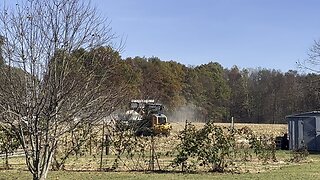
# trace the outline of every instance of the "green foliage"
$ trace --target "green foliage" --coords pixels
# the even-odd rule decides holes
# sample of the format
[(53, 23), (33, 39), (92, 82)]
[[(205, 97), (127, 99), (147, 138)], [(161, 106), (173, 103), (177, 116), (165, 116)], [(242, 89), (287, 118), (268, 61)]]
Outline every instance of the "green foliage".
[(279, 70), (259, 68), (253, 69), (239, 69), (236, 65), (230, 69), (224, 69), (219, 63), (213, 62), (196, 66), (186, 66), (173, 61), (163, 61), (156, 57), (146, 58), (144, 57), (126, 58), (125, 63), (130, 70), (122, 70), (132, 75), (132, 89), (134, 89), (131, 98), (146, 99), (153, 99), (166, 105), (169, 111), (173, 111), (178, 108), (188, 104), (195, 105), (193, 111), (196, 116), (195, 118), (204, 122), (211, 120), (218, 122), (224, 122), (229, 121), (230, 117), (234, 117), (237, 122), (272, 123), (285, 123), (284, 116), (298, 112), (319, 109), (319, 106), (317, 102), (320, 98), (316, 92), (320, 89), (319, 80), (320, 76), (316, 74), (309, 74), (301, 75), (294, 71), (290, 71), (283, 73)]
[(198, 135), (198, 139), (204, 143), (200, 144), (201, 148), (199, 155), (199, 159), (201, 160), (200, 165), (208, 165), (212, 171), (216, 171), (221, 172), (225, 171), (225, 168), (234, 164), (227, 159), (231, 158), (235, 144), (235, 139), (234, 134), (232, 130), (228, 128), (223, 128), (219, 126), (215, 126), (212, 122), (208, 122), (204, 128), (200, 130)]
[(250, 102), (248, 88), (248, 76), (246, 71), (241, 71), (235, 66), (228, 70), (227, 69), (228, 84), (230, 88), (230, 93), (229, 106), (230, 112), (229, 116), (233, 117), (237, 119), (242, 120), (243, 118), (247, 118), (250, 116), (249, 111), (249, 106)]
[(155, 57), (149, 58), (145, 58), (135, 57), (134, 59), (128, 58), (126, 61), (131, 65), (134, 70), (138, 75), (136, 79), (139, 88), (140, 94), (137, 94), (134, 98), (148, 99), (149, 98), (154, 99), (165, 104), (170, 109), (174, 108), (181, 104), (184, 100), (181, 93), (183, 86), (184, 70), (183, 72), (184, 66), (178, 63), (172, 61), (168, 62), (161, 61), (160, 59)]
[(276, 147), (274, 139), (272, 137), (264, 135), (257, 137), (252, 130), (248, 127), (244, 127), (239, 130), (239, 134), (247, 140), (249, 141), (250, 148), (253, 149), (254, 152), (258, 159), (264, 161), (262, 162), (266, 163), (270, 160), (275, 161), (277, 161), (275, 153)]
[(195, 83), (188, 87), (191, 88), (191, 95), (197, 106), (204, 108), (204, 111), (200, 112), (204, 115), (204, 121), (212, 120), (221, 121), (222, 118), (225, 117), (226, 107), (227, 101), (230, 95), (230, 90), (224, 77), (224, 73), (223, 69), (221, 65), (217, 63), (210, 62), (210, 63), (196, 67), (195, 66), (194, 71), (190, 71), (191, 75), (190, 79), (191, 83)]
[(209, 167), (209, 170), (212, 171), (223, 172), (228, 165), (233, 165), (232, 161), (228, 160), (232, 155), (235, 142), (234, 135), (233, 131), (229, 129), (216, 126), (211, 122), (208, 122), (202, 129), (198, 130), (191, 124), (186, 124), (186, 128), (180, 133), (179, 138), (181, 142), (177, 147), (177, 155), (172, 164), (173, 167), (181, 166), (181, 171), (189, 171), (196, 170), (198, 166)]
[(180, 142), (176, 148), (177, 152), (178, 152), (172, 163), (173, 168), (174, 167), (181, 166), (181, 170), (184, 171), (190, 171), (195, 170), (195, 165), (196, 161), (192, 160), (193, 161), (187, 161), (191, 158), (196, 158), (197, 153), (199, 148), (200, 142), (197, 141), (197, 136), (196, 138), (197, 132), (195, 126), (190, 123), (188, 123), (183, 131), (181, 131), (178, 137), (180, 141)]
[[(206, 168), (210, 171), (219, 172), (223, 172), (227, 170), (232, 171), (236, 171), (238, 166), (234, 162), (238, 160), (240, 154), (240, 161), (245, 162), (251, 160), (252, 152), (256, 155), (257, 159), (265, 163), (269, 161), (276, 161), (275, 148), (275, 144), (272, 138), (264, 135), (257, 137), (250, 128), (246, 127), (238, 130), (214, 125), (212, 122), (208, 122), (202, 129), (196, 129), (195, 126), (190, 123), (187, 124), (184, 130), (180, 132), (179, 137), (180, 142), (176, 148), (176, 155), (171, 164), (172, 168), (181, 167), (181, 171), (196, 171), (199, 167)], [(244, 145), (248, 142), (247, 146)]]

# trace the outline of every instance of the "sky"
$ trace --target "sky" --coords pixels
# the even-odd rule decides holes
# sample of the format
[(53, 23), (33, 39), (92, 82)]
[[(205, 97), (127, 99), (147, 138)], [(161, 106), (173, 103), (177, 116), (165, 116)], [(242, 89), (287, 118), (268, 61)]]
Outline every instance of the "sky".
[(125, 48), (121, 54), (123, 58), (139, 56), (151, 57), (155, 56), (163, 60), (173, 60), (188, 65), (196, 65), (205, 64), (211, 61), (220, 63), (224, 67), (229, 68), (235, 65), (241, 68), (264, 68), (280, 70), (284, 72), (297, 69), (296, 61), (302, 61), (308, 57), (308, 51), (316, 40), (320, 39), (320, 28), (319, 13), (320, 1), (316, 0), (92, 0), (92, 4), (96, 6), (101, 15), (109, 18), (114, 32), (120, 37), (126, 39)]
[[(308, 58), (308, 53), (315, 40), (320, 40), (320, 24), (319, 15), (320, 0), (91, 0), (92, 5), (96, 7), (99, 14), (108, 19), (113, 30), (119, 37), (117, 41), (125, 39), (125, 47), (121, 54), (123, 58), (136, 56), (145, 57), (150, 57), (154, 56), (167, 61), (172, 60), (187, 65), (196, 65), (205, 64), (211, 61), (220, 63), (224, 68), (231, 68), (234, 64), (241, 68), (264, 68), (280, 70), (284, 72), (291, 70), (299, 70), (296, 64), (297, 61), (302, 61)], [(0, 0), (0, 1), (13, 3), (18, 0)]]

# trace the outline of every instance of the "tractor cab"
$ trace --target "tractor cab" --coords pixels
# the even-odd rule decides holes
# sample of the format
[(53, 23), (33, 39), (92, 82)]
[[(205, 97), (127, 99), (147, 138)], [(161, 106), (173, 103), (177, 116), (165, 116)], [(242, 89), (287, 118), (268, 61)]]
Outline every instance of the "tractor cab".
[(169, 135), (172, 128), (172, 127), (167, 121), (167, 117), (163, 114), (152, 114), (152, 127), (155, 134), (162, 134)]

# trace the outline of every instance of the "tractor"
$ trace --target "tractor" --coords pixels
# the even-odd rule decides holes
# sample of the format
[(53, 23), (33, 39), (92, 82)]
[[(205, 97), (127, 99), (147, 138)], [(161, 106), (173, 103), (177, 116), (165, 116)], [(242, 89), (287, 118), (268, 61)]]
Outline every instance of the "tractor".
[(162, 134), (167, 136), (169, 135), (172, 128), (172, 126), (168, 123), (166, 115), (163, 113), (164, 107), (162, 104), (156, 103), (152, 100), (131, 100), (129, 107), (130, 110), (127, 111), (125, 117), (122, 121), (122, 124), (126, 124), (127, 128), (129, 128), (133, 130), (137, 136), (142, 136), (140, 135), (146, 136), (157, 135)]

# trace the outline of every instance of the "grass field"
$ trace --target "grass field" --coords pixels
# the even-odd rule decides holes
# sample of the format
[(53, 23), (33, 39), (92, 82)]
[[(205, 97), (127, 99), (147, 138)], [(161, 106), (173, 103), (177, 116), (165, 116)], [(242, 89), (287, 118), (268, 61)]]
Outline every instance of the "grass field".
[[(74, 179), (78, 180), (87, 179), (155, 179), (159, 180), (166, 179), (271, 179), (317, 179), (320, 174), (320, 155), (313, 154), (308, 156), (307, 160), (301, 163), (292, 163), (288, 161), (292, 155), (291, 155), (290, 151), (277, 151), (276, 153), (278, 162), (272, 162), (264, 163), (254, 160), (247, 162), (240, 162), (239, 168), (242, 169), (240, 174), (223, 173), (207, 173), (203, 172), (194, 174), (185, 174), (173, 171), (166, 173), (153, 173), (146, 171), (142, 172), (132, 171), (128, 171), (128, 169), (122, 169), (121, 172), (99, 172), (99, 154), (88, 156), (78, 157), (80, 158), (71, 157), (66, 164), (66, 169), (69, 171), (50, 171), (47, 179)], [(5, 179), (32, 179), (32, 177), (25, 167), (23, 158), (13, 158), (9, 160), (13, 170), (0, 170), (0, 180)], [(235, 124), (235, 128), (241, 128), (245, 126), (249, 127), (257, 134), (265, 134), (275, 137), (287, 132), (287, 125), (259, 124)], [(160, 137), (156, 139), (157, 144), (156, 146), (157, 152), (164, 152), (173, 148), (178, 142), (177, 136), (179, 131), (180, 131), (185, 127), (185, 123), (172, 123), (173, 129), (172, 134), (168, 137)], [(173, 157), (161, 157), (160, 162), (168, 164)], [(111, 155), (104, 158), (104, 167), (106, 167), (108, 162), (114, 157)], [(201, 128), (204, 123), (193, 123), (197, 128)], [(220, 126), (230, 126), (230, 124), (218, 124)], [(0, 159), (0, 165), (4, 162)]]
[[(272, 170), (268, 170), (263, 172), (257, 173), (228, 174), (212, 173), (186, 174), (180, 173), (159, 173), (137, 172), (75, 172), (65, 171), (49, 172), (48, 179), (57, 180), (55, 179), (64, 180), (86, 180), (93, 179), (97, 180), (108, 179), (133, 179), (140, 180), (155, 179), (159, 180), (176, 179), (218, 179), (228, 179), (232, 180), (237, 179), (280, 179), (319, 179), (320, 175), (319, 168), (320, 170), (320, 160), (319, 155), (310, 155), (308, 158), (311, 162), (296, 164), (291, 165)], [(3, 180), (9, 179), (15, 180), (32, 179), (31, 175), (26, 171), (8, 170), (10, 171), (0, 171), (0, 179)]]

